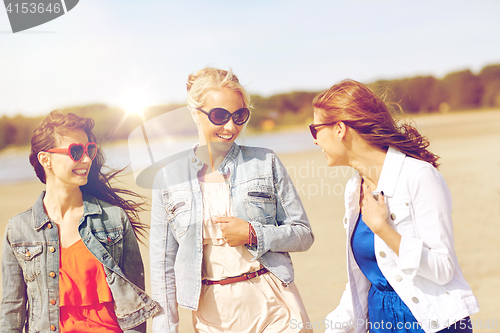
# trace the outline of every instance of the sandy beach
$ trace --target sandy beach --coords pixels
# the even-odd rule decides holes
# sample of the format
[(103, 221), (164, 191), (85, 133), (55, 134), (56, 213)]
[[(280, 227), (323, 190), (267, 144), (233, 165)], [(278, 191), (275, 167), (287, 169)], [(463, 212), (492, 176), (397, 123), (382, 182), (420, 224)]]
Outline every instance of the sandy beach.
[[(442, 157), (440, 169), (452, 193), (455, 242), (455, 247), (462, 270), (479, 302), (482, 311), (471, 317), (476, 331), (487, 332), (500, 330), (500, 290), (497, 286), (500, 282), (500, 182), (500, 110), (468, 112), (422, 116), (415, 118), (418, 130), (431, 140), (430, 150)], [(345, 184), (352, 174), (352, 170), (348, 168), (327, 168), (324, 156), (319, 148), (309, 152), (279, 155), (287, 168), (301, 196), (315, 235), (315, 243), (308, 252), (292, 254), (296, 277), (296, 282), (312, 322), (317, 322), (315, 332), (321, 332), (320, 323), (337, 305), (347, 281), (345, 252), (346, 248), (345, 231), (341, 223), (344, 212), (343, 192)], [(45, 186), (39, 182), (29, 182), (16, 184), (0, 185), (0, 231), (2, 235), (9, 218), (29, 208), (35, 201)], [(180, 332), (193, 332), (190, 310), (180, 309)], [(123, 186), (150, 197), (150, 190), (142, 189), (135, 185), (133, 178), (130, 174), (123, 177)], [(142, 252), (146, 269), (146, 277), (149, 281), (149, 249), (142, 245)], [(149, 224), (150, 212), (143, 212), (141, 216), (142, 221)]]

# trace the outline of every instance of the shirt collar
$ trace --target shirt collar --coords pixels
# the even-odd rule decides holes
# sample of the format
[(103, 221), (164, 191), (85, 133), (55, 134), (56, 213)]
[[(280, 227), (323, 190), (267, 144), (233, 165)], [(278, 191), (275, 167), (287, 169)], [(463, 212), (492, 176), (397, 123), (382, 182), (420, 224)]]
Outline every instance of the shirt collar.
[[(35, 231), (41, 228), (51, 220), (47, 215), (43, 203), (43, 199), (45, 195), (46, 191), (42, 191), (42, 192), (33, 207), (34, 223)], [(102, 209), (99, 203), (95, 197), (89, 195), (84, 192), (83, 194), (83, 199), (84, 211), (82, 219), (89, 215), (100, 214), (102, 213)]]
[[(230, 163), (233, 162), (240, 151), (240, 147), (235, 143), (233, 142), (230, 149), (221, 163), (218, 168), (218, 172), (223, 175), (226, 175), (228, 171)], [(197, 145), (190, 151), (189, 157), (189, 163), (193, 166), (196, 171), (199, 171), (203, 166), (203, 162), (196, 156), (195, 152)]]
[(396, 187), (404, 162), (406, 155), (398, 150), (391, 147), (389, 147), (384, 162), (377, 186), (377, 191), (384, 191), (384, 196), (393, 197)]

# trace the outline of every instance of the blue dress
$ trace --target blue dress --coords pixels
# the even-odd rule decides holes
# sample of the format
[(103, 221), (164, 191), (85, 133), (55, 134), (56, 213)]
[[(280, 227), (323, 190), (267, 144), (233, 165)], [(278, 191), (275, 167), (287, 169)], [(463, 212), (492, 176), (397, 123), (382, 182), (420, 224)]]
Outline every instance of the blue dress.
[[(385, 278), (377, 264), (374, 247), (374, 234), (371, 230), (364, 222), (361, 213), (360, 214), (351, 239), (351, 246), (356, 261), (362, 272), (371, 283), (368, 298), (368, 318), (369, 322), (368, 327), (371, 333), (385, 332), (383, 333), (392, 332), (425, 333), (423, 329), (419, 326), (417, 321), (410, 310)], [(467, 317), (453, 325), (438, 332), (440, 333), (472, 333), (470, 318)]]

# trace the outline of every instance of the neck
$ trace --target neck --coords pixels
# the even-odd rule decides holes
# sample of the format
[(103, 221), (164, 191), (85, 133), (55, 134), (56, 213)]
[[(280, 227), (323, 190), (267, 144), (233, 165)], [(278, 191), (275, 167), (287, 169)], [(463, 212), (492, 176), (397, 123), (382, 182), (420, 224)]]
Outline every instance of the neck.
[(65, 215), (75, 209), (81, 209), (83, 205), (83, 196), (81, 191), (79, 187), (65, 187), (57, 186), (51, 182), (47, 182), (46, 193), (43, 201), (47, 214), (53, 219), (64, 218)]
[(372, 188), (377, 188), (378, 183), (386, 155), (386, 151), (376, 148), (367, 145), (367, 146), (360, 149), (354, 153), (351, 153), (349, 165), (359, 172), (364, 181)]
[(220, 165), (229, 151), (231, 145), (229, 144), (215, 142), (217, 143), (211, 143), (203, 145), (200, 144), (195, 153), (201, 161), (205, 164), (209, 166), (206, 172), (212, 172), (217, 171)]

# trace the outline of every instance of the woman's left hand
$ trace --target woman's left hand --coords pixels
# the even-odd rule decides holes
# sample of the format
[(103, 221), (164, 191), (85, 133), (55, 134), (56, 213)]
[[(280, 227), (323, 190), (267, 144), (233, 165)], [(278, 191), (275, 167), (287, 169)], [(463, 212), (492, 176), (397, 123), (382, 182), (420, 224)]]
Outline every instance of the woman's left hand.
[(388, 215), (388, 211), (384, 196), (382, 191), (378, 196), (378, 201), (372, 195), (370, 186), (363, 184), (363, 192), (364, 194), (362, 204), (361, 212), (363, 216), (363, 220), (367, 226), (371, 229), (373, 233), (378, 234), (387, 227), (389, 226), (387, 222)]
[(217, 218), (213, 218), (213, 222), (220, 224), (221, 231), (224, 238), (229, 246), (233, 247), (246, 244), (248, 240), (249, 228), (249, 223), (242, 219), (234, 217), (221, 217)]

